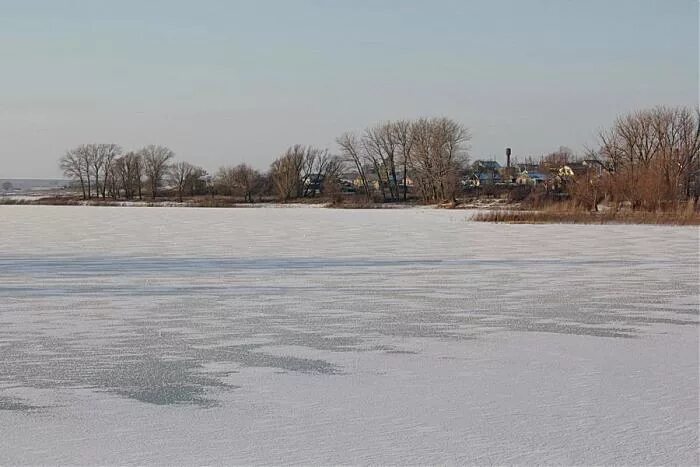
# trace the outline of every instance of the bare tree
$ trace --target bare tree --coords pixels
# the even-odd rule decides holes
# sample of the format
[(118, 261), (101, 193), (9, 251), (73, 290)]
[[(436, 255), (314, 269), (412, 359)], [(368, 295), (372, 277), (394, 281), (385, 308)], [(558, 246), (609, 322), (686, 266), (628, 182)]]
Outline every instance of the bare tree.
[(64, 175), (70, 179), (79, 181), (82, 192), (83, 199), (88, 199), (88, 183), (87, 179), (88, 175), (87, 167), (81, 153), (78, 148), (67, 151), (60, 159), (59, 163)]
[(466, 162), (466, 144), (470, 138), (468, 131), (464, 126), (448, 118), (419, 119), (413, 124), (414, 148), (411, 163), (423, 200), (427, 202), (440, 202), (454, 199), (459, 179), (459, 171)]
[(245, 164), (239, 164), (234, 170), (234, 178), (237, 189), (242, 193), (246, 202), (253, 203), (253, 196), (257, 191), (260, 181), (260, 172)]
[(141, 199), (141, 194), (143, 165), (141, 156), (133, 151), (128, 153), (117, 159), (114, 164), (114, 169), (119, 187), (117, 191), (124, 190), (124, 194), (127, 199), (131, 199), (135, 197), (137, 193)]
[(270, 171), (270, 176), (276, 195), (283, 201), (306, 196), (314, 196), (323, 189), (324, 185), (330, 186), (335, 183), (344, 169), (344, 163), (342, 158), (329, 154), (328, 150), (310, 146), (296, 145), (289, 148), (285, 154), (272, 163)]
[(131, 153), (129, 160), (132, 175), (132, 179), (135, 185), (139, 200), (143, 200), (143, 181), (145, 174), (145, 167), (144, 160), (141, 154), (135, 153)]
[(412, 130), (412, 123), (407, 120), (399, 120), (392, 123), (391, 128), (395, 140), (399, 148), (401, 156), (403, 193), (403, 200), (406, 201), (408, 192), (408, 172), (411, 161), (411, 156), (414, 140)]
[(109, 196), (113, 199), (117, 199), (119, 195), (120, 189), (120, 181), (118, 172), (116, 164), (117, 159), (115, 158), (106, 168), (104, 180), (104, 187), (106, 187), (105, 196)]
[(102, 195), (103, 199), (106, 194), (106, 181), (110, 171), (110, 166), (115, 158), (120, 154), (121, 148), (115, 144), (95, 144), (83, 144), (68, 152), (73, 155), (64, 161), (61, 161), (71, 166), (70, 159), (74, 158), (71, 171), (75, 177), (77, 167), (79, 166), (82, 177), (81, 185), (84, 187), (85, 198), (92, 198), (92, 188), (94, 185), (96, 198)]
[(541, 159), (539, 164), (541, 169), (544, 171), (549, 171), (556, 170), (575, 161), (576, 159), (573, 152), (570, 148), (564, 146), (560, 146), (559, 149), (548, 154)]
[(276, 194), (281, 201), (286, 201), (301, 196), (303, 188), (303, 172), (307, 147), (300, 145), (296, 145), (289, 148), (284, 155), (274, 161), (271, 166), (270, 173)]
[(610, 173), (607, 187), (608, 195), (615, 200), (630, 202), (634, 208), (657, 209), (669, 204), (674, 205), (681, 199), (697, 195), (696, 181), (700, 170), (700, 113), (683, 107), (677, 108), (657, 107), (653, 109), (643, 110), (618, 118), (610, 129), (600, 132), (599, 136), (600, 144), (599, 155), (610, 169)]
[(174, 152), (165, 146), (150, 145), (139, 151), (143, 161), (143, 166), (144, 172), (149, 181), (152, 199), (156, 199), (158, 190), (168, 167), (168, 161), (174, 157)]
[(115, 158), (121, 154), (122, 150), (120, 146), (115, 144), (98, 144), (96, 147), (96, 153), (95, 160), (101, 160), (101, 163), (103, 172), (102, 191), (102, 198), (106, 198), (106, 191), (108, 183), (108, 177), (113, 176), (113, 169), (112, 165)]
[(342, 158), (331, 155), (327, 149), (321, 149), (310, 146), (305, 149), (301, 181), (301, 185), (302, 189), (301, 196), (314, 196), (318, 193), (332, 189), (338, 179), (344, 170), (344, 163)]
[[(360, 138), (352, 133), (346, 133), (336, 140), (345, 159), (351, 161), (359, 174), (364, 188), (368, 196), (371, 191), (368, 176), (368, 170), (376, 175), (378, 186), (384, 198), (394, 200), (407, 199), (410, 172), (415, 178), (423, 200), (431, 202), (441, 201), (455, 196), (460, 167), (466, 160), (466, 144), (470, 138), (465, 127), (447, 118), (434, 118), (415, 121), (402, 120), (385, 122), (366, 129)], [(399, 177), (399, 163), (402, 169)]]
[(213, 178), (213, 185), (217, 194), (228, 196), (233, 196), (235, 191), (235, 186), (234, 167), (220, 167)]
[(100, 195), (100, 173), (104, 164), (104, 156), (98, 144), (89, 144), (85, 146), (86, 156), (88, 160), (89, 171), (92, 175), (92, 179), (94, 180), (95, 191), (95, 195), (98, 199)]
[(378, 179), (383, 196), (386, 198), (386, 191), (388, 188), (390, 200), (398, 200), (398, 184), (395, 161), (396, 161), (396, 155), (399, 149), (397, 140), (391, 122), (386, 122), (365, 130), (362, 139), (362, 145), (366, 159), (371, 165)]
[(116, 187), (116, 195), (120, 197), (122, 189), (124, 191), (124, 195), (127, 199), (131, 199), (131, 192), (130, 187), (128, 170), (126, 161), (127, 155), (125, 155), (116, 159), (113, 164), (113, 170)]
[(233, 196), (242, 196), (246, 202), (252, 203), (254, 200), (254, 196), (258, 191), (260, 187), (261, 175), (258, 171), (245, 164), (241, 164), (234, 167), (224, 167), (220, 168), (215, 179), (217, 190), (222, 193)]
[(84, 177), (86, 188), (86, 199), (90, 199), (92, 196), (92, 172), (91, 168), (93, 164), (94, 154), (94, 145), (81, 145), (72, 150), (72, 151), (79, 160), (84, 172)]
[(697, 196), (698, 192), (693, 194), (691, 188), (697, 188), (696, 184), (700, 171), (700, 109), (696, 108), (694, 112), (687, 108), (669, 108), (659, 107), (654, 110), (653, 124), (658, 138), (659, 158), (662, 166), (664, 181), (667, 187), (669, 196), (684, 197)]
[(341, 156), (331, 155), (324, 160), (320, 162), (315, 172), (318, 173), (321, 184), (322, 193), (327, 196), (337, 194), (340, 189), (340, 180), (343, 174), (346, 170), (346, 166), (345, 161)]
[(170, 165), (168, 173), (170, 182), (177, 190), (179, 203), (183, 201), (183, 194), (194, 172), (195, 167), (187, 162), (180, 162)]
[(340, 147), (342, 156), (353, 165), (359, 176), (363, 190), (366, 195), (368, 200), (371, 200), (371, 190), (365, 170), (361, 144), (359, 139), (354, 133), (345, 133), (335, 140)]

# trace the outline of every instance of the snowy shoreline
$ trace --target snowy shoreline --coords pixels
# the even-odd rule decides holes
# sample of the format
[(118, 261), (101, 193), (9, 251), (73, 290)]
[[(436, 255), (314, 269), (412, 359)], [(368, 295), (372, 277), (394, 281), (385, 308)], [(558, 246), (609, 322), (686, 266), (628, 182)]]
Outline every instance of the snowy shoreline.
[(317, 202), (294, 202), (286, 203), (265, 201), (253, 203), (225, 203), (221, 202), (212, 206), (207, 204), (208, 198), (196, 201), (191, 200), (182, 202), (170, 200), (152, 201), (145, 200), (137, 201), (103, 200), (83, 200), (78, 198), (61, 196), (53, 197), (30, 195), (0, 195), (0, 205), (80, 206), (91, 207), (175, 207), (198, 208), (241, 208), (245, 209), (256, 208), (321, 208), (351, 210), (358, 209), (390, 210), (401, 209), (454, 209), (459, 210), (482, 209), (520, 209), (520, 204), (509, 202), (503, 199), (477, 200), (472, 200), (452, 206), (447, 206), (436, 204), (399, 203), (395, 202), (377, 203), (344, 203), (336, 204), (329, 200), (325, 200)]

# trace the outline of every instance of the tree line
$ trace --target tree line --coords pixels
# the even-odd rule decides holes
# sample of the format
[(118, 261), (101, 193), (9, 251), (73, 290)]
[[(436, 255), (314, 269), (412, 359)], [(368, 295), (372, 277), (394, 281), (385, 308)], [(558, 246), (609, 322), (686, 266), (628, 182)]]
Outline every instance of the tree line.
[[(567, 194), (580, 206), (596, 210), (598, 204), (604, 200), (613, 205), (625, 204), (635, 210), (652, 211), (674, 209), (688, 201), (696, 204), (700, 195), (700, 109), (658, 106), (654, 108), (637, 111), (617, 118), (611, 127), (598, 132), (596, 148), (588, 150), (584, 157), (575, 158), (569, 150), (561, 150), (551, 154), (544, 159), (545, 166), (557, 168)], [(566, 172), (563, 168), (583, 162), (587, 169), (581, 173)]]
[(65, 176), (75, 181), (81, 190), (83, 199), (104, 198), (143, 199), (144, 188), (150, 191), (151, 198), (155, 199), (161, 186), (166, 178), (176, 186), (180, 199), (187, 189), (192, 195), (197, 192), (201, 184), (200, 178), (207, 173), (202, 168), (183, 162), (172, 164), (168, 163), (174, 158), (174, 152), (167, 147), (155, 145), (149, 145), (138, 151), (131, 151), (124, 153), (119, 145), (111, 143), (107, 144), (84, 144), (66, 152), (60, 159), (60, 166)]
[[(143, 199), (144, 193), (156, 200), (167, 184), (168, 194), (176, 194), (178, 198), (208, 194), (243, 198), (247, 203), (264, 198), (285, 201), (321, 195), (333, 196), (345, 190), (371, 201), (405, 201), (411, 196), (425, 203), (436, 203), (455, 200), (462, 189), (461, 179), (467, 175), (469, 132), (465, 126), (449, 118), (423, 118), (412, 120), (385, 121), (358, 132), (347, 132), (336, 138), (337, 153), (310, 145), (293, 145), (273, 161), (267, 171), (259, 171), (246, 164), (222, 167), (211, 175), (201, 167), (185, 162), (174, 162), (175, 153), (167, 147), (151, 145), (136, 151), (124, 152), (118, 144), (85, 144), (68, 151), (59, 161), (65, 177), (74, 180), (84, 199), (100, 198)], [(589, 164), (585, 173), (567, 173), (563, 168), (576, 159), (569, 150), (560, 150), (545, 158), (547, 166), (561, 181), (567, 195), (582, 205), (595, 207), (600, 201), (626, 202), (638, 209), (656, 209), (688, 199), (697, 199), (700, 192), (700, 114), (698, 109), (657, 107), (619, 117), (611, 127), (599, 133), (597, 146), (580, 158)]]
[(580, 190), (599, 199), (606, 197), (614, 201), (624, 201), (630, 203), (633, 208), (650, 210), (662, 208), (666, 205), (674, 205), (685, 199), (697, 199), (700, 194), (700, 109), (679, 108), (659, 107), (643, 110), (618, 118), (610, 128), (599, 133), (599, 148), (592, 154), (605, 165), (605, 176), (592, 181), (587, 190)]
[(376, 187), (384, 200), (396, 201), (402, 198), (406, 201), (410, 178), (422, 200), (426, 202), (437, 202), (454, 199), (458, 189), (461, 174), (468, 161), (466, 145), (470, 139), (470, 135), (466, 127), (448, 118), (416, 119), (385, 122), (368, 128), (361, 133), (345, 133), (336, 140), (346, 161), (350, 161), (359, 176), (364, 193), (370, 198), (372, 191), (368, 175), (373, 174), (377, 181)]
[[(426, 202), (435, 202), (456, 197), (460, 173), (467, 161), (467, 143), (470, 138), (466, 127), (448, 118), (427, 119), (391, 121), (372, 126), (359, 133), (346, 133), (337, 138), (340, 154), (310, 145), (293, 145), (272, 162), (267, 172), (261, 172), (246, 164), (222, 167), (211, 176), (201, 167), (185, 162), (173, 162), (175, 153), (165, 146), (149, 145), (137, 151), (126, 152), (117, 144), (84, 144), (66, 152), (60, 159), (60, 166), (65, 176), (73, 180), (80, 190), (84, 199), (103, 198), (143, 199), (146, 190), (151, 199), (156, 199), (165, 186), (181, 200), (187, 195), (193, 196), (206, 194), (243, 197), (246, 202), (253, 202), (256, 197), (270, 196), (284, 202), (300, 198), (338, 194), (345, 184), (352, 183), (351, 189), (370, 200), (395, 201), (407, 199), (409, 181), (416, 186), (419, 198)], [(350, 171), (352, 180), (342, 180)]]

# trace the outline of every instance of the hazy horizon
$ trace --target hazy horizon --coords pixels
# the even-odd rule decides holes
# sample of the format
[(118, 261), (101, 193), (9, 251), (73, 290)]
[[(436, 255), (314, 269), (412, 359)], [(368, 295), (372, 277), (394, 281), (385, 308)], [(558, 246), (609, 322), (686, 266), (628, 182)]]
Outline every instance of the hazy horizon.
[(88, 142), (115, 142), (130, 150), (152, 143), (170, 146), (178, 157), (209, 169), (245, 162), (263, 169), (292, 143), (310, 144), (336, 151), (335, 138), (345, 131), (358, 130), (383, 120), (424, 116), (448, 116), (466, 125), (472, 133), (470, 158), (502, 158), (506, 145), (520, 158), (544, 154), (565, 145), (577, 152), (594, 143), (596, 131), (608, 125), (620, 114), (655, 105), (698, 105), (698, 2), (694, 0), (659, 1), (494, 1), (376, 2), (364, 1), (153, 2), (76, 1), (0, 1), (0, 53), (4, 59), (0, 103), (0, 178), (61, 178), (57, 160), (69, 148)]

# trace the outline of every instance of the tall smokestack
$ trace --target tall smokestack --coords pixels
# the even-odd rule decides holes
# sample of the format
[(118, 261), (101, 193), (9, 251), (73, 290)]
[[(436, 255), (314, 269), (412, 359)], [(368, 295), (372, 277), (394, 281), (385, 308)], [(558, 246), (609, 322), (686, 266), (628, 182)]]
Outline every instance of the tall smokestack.
[(511, 148), (506, 148), (507, 167), (509, 169), (511, 166), (510, 158), (511, 156)]

